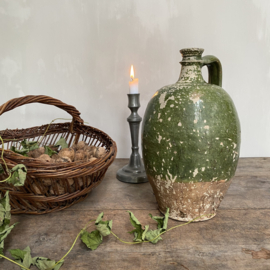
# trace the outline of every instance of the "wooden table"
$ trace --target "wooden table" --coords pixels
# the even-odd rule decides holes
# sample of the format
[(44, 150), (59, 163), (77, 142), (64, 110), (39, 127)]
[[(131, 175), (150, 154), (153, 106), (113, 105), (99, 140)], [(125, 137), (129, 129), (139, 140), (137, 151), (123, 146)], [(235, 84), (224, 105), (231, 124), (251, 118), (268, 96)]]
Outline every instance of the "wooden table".
[[(270, 254), (268, 259), (253, 259), (252, 254), (244, 253), (244, 249), (258, 251), (262, 248), (270, 250), (270, 158), (240, 158), (236, 175), (219, 209), (216, 217), (209, 221), (189, 224), (171, 231), (162, 236), (163, 240), (155, 245), (148, 243), (136, 245), (127, 245), (120, 242), (112, 235), (104, 238), (103, 244), (95, 251), (89, 251), (79, 239), (74, 248), (67, 258), (61, 270), (116, 269), (169, 269), (189, 270), (202, 269), (222, 269), (265, 270), (270, 269)], [(91, 219), (95, 219), (100, 212), (104, 211), (104, 219), (113, 219), (113, 230), (119, 237), (132, 242), (133, 236), (127, 233), (133, 229), (129, 221), (129, 216), (126, 210), (131, 210), (142, 224), (149, 224), (153, 229), (157, 225), (147, 214), (161, 215), (157, 209), (157, 204), (149, 183), (135, 185), (119, 182), (115, 177), (117, 170), (128, 162), (124, 159), (118, 159), (110, 167), (103, 181), (89, 196), (86, 200), (63, 211), (40, 216), (23, 215), (13, 216), (12, 222), (21, 222), (8, 237), (5, 246), (5, 254), (9, 256), (8, 249), (31, 247), (33, 256), (43, 256), (55, 260), (59, 259), (68, 251), (80, 229)], [(6, 260), (0, 260), (0, 269), (5, 270), (20, 269)], [(182, 223), (176, 221), (169, 220), (168, 228)]]

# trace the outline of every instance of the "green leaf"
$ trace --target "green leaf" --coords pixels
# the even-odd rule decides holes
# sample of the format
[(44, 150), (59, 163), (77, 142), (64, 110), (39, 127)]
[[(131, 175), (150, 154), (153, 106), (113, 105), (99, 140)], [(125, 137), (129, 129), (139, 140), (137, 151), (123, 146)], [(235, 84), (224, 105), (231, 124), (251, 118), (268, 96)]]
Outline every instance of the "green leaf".
[(13, 258), (19, 260), (19, 259), (23, 260), (25, 255), (26, 255), (27, 251), (22, 250), (18, 249), (13, 249), (9, 250), (10, 253)]
[(106, 236), (110, 234), (111, 233), (112, 225), (112, 220), (106, 221), (102, 221), (103, 215), (103, 211), (98, 217), (95, 222), (96, 227), (98, 231), (99, 231), (102, 236)]
[[(150, 217), (157, 222), (157, 228), (159, 229), (153, 230), (149, 230), (146, 234), (146, 239), (152, 243), (155, 244), (160, 240), (162, 240), (163, 239), (159, 236), (158, 235), (167, 230), (168, 221), (169, 215), (169, 209), (168, 207), (164, 216), (165, 217), (156, 216), (152, 216), (152, 214), (149, 214)], [(154, 241), (151, 241), (152, 240)]]
[(95, 222), (95, 226), (96, 225), (101, 221), (102, 221), (104, 213), (102, 211), (97, 218)]
[(110, 235), (112, 227), (112, 220), (108, 221), (99, 221), (101, 222), (97, 224), (96, 227), (98, 231), (99, 231), (102, 236), (106, 236)]
[(52, 150), (50, 147), (46, 146), (44, 146), (45, 150), (45, 154), (49, 155), (50, 157), (54, 154), (57, 154), (57, 152)]
[[(30, 268), (31, 264), (33, 264), (32, 258), (31, 255), (31, 250), (29, 246), (23, 250), (17, 249), (13, 249), (9, 250), (10, 253), (17, 263), (19, 263), (25, 267), (28, 268)], [(20, 268), (23, 270), (24, 270), (24, 268)]]
[(38, 148), (39, 148), (38, 143), (37, 141), (27, 141), (25, 138), (20, 144), (22, 145), (22, 149), (18, 149), (14, 147), (16, 146), (11, 146), (10, 150), (16, 153), (20, 154), (24, 156), (27, 156), (27, 153), (32, 150), (34, 150)]
[(65, 137), (64, 139), (61, 135), (61, 138), (56, 142), (55, 146), (61, 146), (62, 149), (67, 148), (68, 148), (68, 145), (65, 139)]
[(27, 154), (29, 151), (29, 149), (24, 149), (20, 150), (16, 148), (13, 146), (11, 146), (10, 150), (18, 154), (25, 156), (27, 156)]
[(22, 142), (21, 140), (21, 143), (20, 143), (24, 149), (33, 150), (38, 148), (39, 146), (38, 147), (38, 142), (36, 141), (27, 141), (25, 138)]
[(147, 232), (149, 228), (149, 225), (146, 225), (144, 231), (142, 235), (142, 239), (145, 240)]
[(3, 205), (0, 204), (0, 226), (2, 226), (4, 222), (5, 214), (5, 210), (3, 206)]
[[(129, 213), (130, 217), (130, 221), (133, 226), (136, 228), (132, 231), (128, 233), (132, 234), (133, 233), (134, 235), (134, 239), (132, 240), (136, 242), (140, 242), (144, 241), (145, 237), (144, 229), (143, 229), (141, 224), (131, 211), (126, 211)], [(148, 230), (148, 225), (146, 226)]]
[(16, 223), (11, 226), (4, 224), (0, 227), (0, 249), (2, 253), (1, 253), (3, 256), (4, 245), (4, 241), (11, 231), (17, 224), (18, 223)]
[[(29, 268), (32, 264), (39, 268), (40, 270), (44, 270), (52, 268), (55, 265), (56, 261), (51, 260), (47, 258), (41, 257), (36, 257), (32, 258), (31, 255), (31, 251), (30, 247), (27, 247), (23, 250), (17, 249), (13, 249), (9, 250), (10, 253), (15, 260), (17, 262), (23, 265), (24, 267)], [(62, 265), (64, 261), (61, 261), (60, 263), (56, 265), (53, 269), (56, 270), (58, 270)]]
[(159, 236), (157, 236), (161, 233), (161, 229), (156, 229), (158, 230), (151, 230), (147, 231), (146, 235), (146, 239), (152, 243), (155, 244), (160, 240), (161, 240), (163, 239)]
[(81, 239), (84, 244), (89, 248), (92, 250), (96, 250), (98, 246), (102, 243), (103, 238), (99, 231), (97, 230), (93, 231), (90, 233), (84, 230), (83, 230), (81, 234)]
[(11, 210), (9, 200), (9, 193), (8, 190), (5, 194), (5, 195), (2, 199), (1, 196), (1, 192), (0, 195), (0, 254), (4, 255), (3, 254), (4, 246), (4, 241), (11, 231), (17, 224), (18, 223), (16, 223), (11, 226), (9, 226), (11, 217), (10, 210)]
[[(41, 270), (45, 270), (50, 269), (55, 265), (56, 261), (48, 259), (49, 258), (41, 257), (34, 257), (32, 260), (33, 264)], [(58, 270), (63, 265), (64, 261), (64, 260), (60, 261), (52, 270)]]
[(0, 174), (3, 174), (4, 172), (4, 170), (1, 164), (0, 165)]
[(35, 145), (29, 147), (29, 151), (31, 151), (39, 148), (39, 146), (37, 142)]
[(27, 173), (27, 169), (24, 164), (19, 164), (15, 166), (11, 169), (12, 176), (7, 180), (7, 183), (12, 184), (15, 186), (23, 186), (25, 182)]
[[(8, 190), (5, 194), (5, 195), (2, 199), (1, 196), (1, 192), (0, 195), (0, 228), (4, 223), (4, 225), (8, 225), (10, 223), (11, 215), (10, 213), (11, 209), (9, 201), (9, 192)], [(1, 229), (0, 231), (1, 233)]]
[(156, 216), (152, 216), (151, 212), (149, 215), (149, 216), (158, 223), (157, 226), (158, 229), (162, 228), (163, 226), (164, 217)]
[(169, 213), (169, 208), (167, 208), (164, 218), (162, 230), (163, 231), (167, 230), (168, 223)]
[(164, 217), (156, 216), (152, 216), (151, 212), (149, 215), (149, 216), (158, 223), (157, 226), (158, 229), (162, 229), (161, 232), (165, 231), (167, 229), (169, 214), (169, 208), (167, 208), (166, 212)]

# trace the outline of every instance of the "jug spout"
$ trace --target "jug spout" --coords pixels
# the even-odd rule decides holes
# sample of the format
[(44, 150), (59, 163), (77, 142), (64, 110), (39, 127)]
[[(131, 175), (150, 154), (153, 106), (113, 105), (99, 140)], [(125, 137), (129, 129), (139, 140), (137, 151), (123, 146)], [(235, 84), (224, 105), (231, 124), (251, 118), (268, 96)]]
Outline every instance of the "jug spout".
[(204, 51), (204, 49), (200, 48), (184, 48), (186, 49), (181, 49), (180, 52), (181, 53), (183, 58), (182, 62), (191, 61), (189, 62), (197, 61), (201, 61), (202, 59), (202, 54)]
[(183, 58), (181, 62), (180, 62), (182, 66), (178, 82), (181, 81), (181, 83), (203, 83), (204, 81), (201, 71), (202, 55), (204, 49), (198, 48), (186, 48), (188, 49), (184, 49), (180, 50), (180, 54), (181, 52)]

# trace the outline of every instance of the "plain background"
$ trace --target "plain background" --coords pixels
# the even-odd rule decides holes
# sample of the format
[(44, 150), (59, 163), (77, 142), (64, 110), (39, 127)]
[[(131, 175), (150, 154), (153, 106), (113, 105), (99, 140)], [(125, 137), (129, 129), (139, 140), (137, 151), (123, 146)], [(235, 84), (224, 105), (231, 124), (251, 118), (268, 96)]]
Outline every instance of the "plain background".
[[(130, 64), (135, 66), (135, 77), (139, 78), (139, 88), (141, 96), (141, 107), (138, 114), (143, 115), (148, 102), (155, 91), (166, 85), (175, 83), (179, 77), (181, 56), (178, 50), (188, 47), (199, 47), (205, 49), (204, 55), (211, 54), (219, 58), (223, 66), (223, 87), (233, 99), (241, 121), (242, 136), (241, 157), (270, 156), (270, 0), (115, 0), (26, 0), (22, 1), (10, 0), (0, 0), (0, 80), (1, 104), (14, 97), (33, 94), (40, 94), (52, 96), (74, 106), (82, 113), (81, 117), (91, 125), (108, 133), (118, 144), (118, 158), (129, 157), (131, 150), (129, 128), (126, 118), (131, 114), (127, 106), (127, 99)], [(31, 104), (1, 115), (0, 129), (30, 127), (48, 123), (58, 117), (71, 118), (67, 113), (51, 106), (36, 104)], [(207, 71), (203, 69), (203, 74), (207, 79)]]

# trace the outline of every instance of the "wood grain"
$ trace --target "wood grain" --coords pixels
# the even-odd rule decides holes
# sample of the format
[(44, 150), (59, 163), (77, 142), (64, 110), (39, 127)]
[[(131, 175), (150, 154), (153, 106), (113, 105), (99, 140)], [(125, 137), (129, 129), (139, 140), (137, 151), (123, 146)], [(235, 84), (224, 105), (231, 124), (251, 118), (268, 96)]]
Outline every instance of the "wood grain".
[[(270, 270), (270, 260), (264, 259), (253, 259), (251, 255), (245, 253), (242, 249), (258, 251), (264, 248), (270, 251), (270, 186), (269, 171), (270, 158), (248, 158), (240, 160), (236, 176), (215, 218), (208, 221), (190, 224), (171, 231), (162, 236), (163, 240), (155, 245), (148, 243), (136, 245), (125, 245), (111, 235), (105, 238), (101, 246), (95, 251), (89, 251), (79, 240), (65, 262), (61, 270), (112, 269), (178, 269), (183, 270), (208, 269), (243, 269)], [(126, 164), (128, 160), (116, 160), (110, 168), (102, 184), (92, 192), (86, 200), (63, 211), (40, 216), (22, 215), (12, 216), (12, 222), (20, 222), (7, 239), (5, 246), (5, 254), (9, 256), (7, 250), (11, 248), (24, 248), (28, 245), (32, 248), (32, 256), (44, 256), (55, 260), (59, 259), (67, 252), (81, 228), (90, 220), (94, 218), (103, 210), (105, 219), (113, 219), (113, 231), (121, 238), (131, 242), (133, 237), (126, 232), (132, 230), (127, 209), (132, 211), (142, 224), (149, 224), (151, 228), (155, 228), (156, 224), (147, 214), (160, 215), (157, 206), (153, 193), (148, 183), (137, 185), (125, 184), (115, 179), (116, 170)], [(18, 267), (5, 260), (0, 260), (0, 269), (19, 269)], [(184, 224), (170, 219), (168, 227)], [(93, 224), (89, 229), (93, 228)]]
[[(270, 158), (241, 158), (239, 162), (235, 177), (234, 177), (231, 185), (224, 199), (221, 204), (220, 209), (243, 209), (252, 208), (257, 209), (266, 208), (270, 208)], [(107, 173), (103, 184), (96, 188), (92, 194), (84, 202), (72, 206), (72, 209), (139, 209), (157, 209), (157, 205), (156, 200), (149, 183), (134, 185), (123, 183), (116, 180), (115, 175), (117, 170), (127, 164), (127, 160), (123, 159), (117, 159), (117, 161), (112, 165)], [(99, 199), (102, 197), (106, 198), (103, 200)]]

